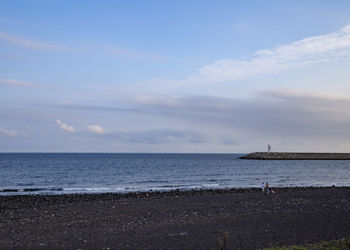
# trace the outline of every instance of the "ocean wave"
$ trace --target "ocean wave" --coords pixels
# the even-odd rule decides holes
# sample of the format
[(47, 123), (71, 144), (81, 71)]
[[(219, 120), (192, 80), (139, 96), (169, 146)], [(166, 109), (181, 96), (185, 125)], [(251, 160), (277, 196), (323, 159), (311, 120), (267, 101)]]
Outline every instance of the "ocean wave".
[(163, 183), (167, 183), (170, 181), (158, 180), (145, 180), (141, 181), (138, 183), (145, 184), (152, 183), (150, 184), (155, 183), (161, 183), (159, 184)]
[(71, 193), (78, 192), (76, 193), (85, 192), (98, 192), (96, 193), (103, 192), (116, 192), (124, 190), (124, 188), (114, 187), (73, 187), (69, 188), (63, 188), (63, 191)]
[(134, 185), (126, 186), (128, 185), (118, 186), (100, 186), (94, 187), (94, 186), (58, 187), (25, 187), (15, 188), (11, 187), (0, 189), (0, 195), (23, 194), (61, 194), (84, 193), (110, 193), (108, 192), (117, 193), (135, 192), (144, 191), (149, 191), (153, 190), (162, 191), (162, 190), (166, 191), (178, 189), (183, 190), (198, 189), (202, 189), (215, 188), (220, 186), (220, 184), (216, 182), (209, 181), (205, 183), (171, 183), (164, 185), (158, 185), (155, 183), (151, 183), (155, 185)]
[(24, 186), (33, 186), (36, 184), (32, 183), (17, 183), (17, 186), (23, 187)]
[(211, 183), (209, 184), (203, 184), (200, 186), (207, 187), (218, 187), (221, 185), (217, 183)]
[[(170, 183), (166, 185), (153, 185), (145, 186), (147, 185), (133, 186), (102, 186), (96, 187), (92, 186), (62, 187), (38, 187), (24, 188), (26, 187), (16, 188), (8, 187), (0, 189), (0, 195), (24, 195), (31, 194), (29, 195), (40, 194), (48, 195), (59, 194), (73, 194), (96, 193), (121, 193), (140, 192), (157, 191), (186, 190), (193, 190), (227, 188), (232, 188), (237, 187), (232, 185), (214, 182), (206, 182), (202, 183)], [(275, 182), (273, 186), (276, 187), (303, 186), (320, 186), (340, 185), (340, 183), (326, 183), (322, 185), (316, 182), (299, 182), (298, 185), (287, 183)], [(238, 187), (243, 188), (255, 187), (259, 187), (261, 186), (252, 184), (250, 185), (242, 185)]]
[(10, 193), (23, 192), (27, 193), (25, 192), (46, 192), (59, 191), (63, 191), (63, 188), (3, 188), (5, 189), (0, 189), (0, 193)]

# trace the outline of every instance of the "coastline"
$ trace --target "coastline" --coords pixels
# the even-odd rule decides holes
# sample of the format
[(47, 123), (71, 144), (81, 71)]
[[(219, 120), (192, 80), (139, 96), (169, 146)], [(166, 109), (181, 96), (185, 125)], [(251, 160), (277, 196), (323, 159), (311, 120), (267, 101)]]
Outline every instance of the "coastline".
[(228, 231), (229, 235), (227, 242), (228, 249), (254, 249), (273, 246), (305, 244), (350, 237), (350, 187), (289, 187), (287, 188), (274, 188), (275, 194), (263, 195), (259, 188), (237, 189), (223, 189), (157, 192), (87, 194), (41, 195), (24, 195), (0, 196), (0, 248), (9, 249), (54, 249), (71, 248), (129, 249), (218, 249), (217, 239)]
[[(0, 203), (4, 202), (4, 198), (9, 197), (11, 201), (11, 199), (15, 197), (23, 197), (18, 200), (35, 199), (40, 199), (49, 200), (44, 197), (58, 198), (56, 200), (70, 200), (74, 197), (76, 199), (89, 200), (93, 200), (103, 198), (109, 198), (120, 199), (150, 197), (154, 196), (158, 197), (179, 196), (187, 196), (208, 194), (212, 194), (245, 193), (252, 193), (261, 192), (261, 187), (244, 187), (240, 188), (238, 187), (236, 188), (206, 188), (184, 189), (158, 190), (140, 191), (118, 192), (106, 192), (78, 193), (47, 194), (43, 194), (19, 193), (15, 192), (9, 195), (0, 195)], [(282, 192), (289, 192), (299, 190), (317, 190), (340, 189), (349, 189), (350, 191), (350, 186), (337, 186), (334, 185), (330, 186), (297, 186), (281, 187), (271, 186), (275, 191)]]

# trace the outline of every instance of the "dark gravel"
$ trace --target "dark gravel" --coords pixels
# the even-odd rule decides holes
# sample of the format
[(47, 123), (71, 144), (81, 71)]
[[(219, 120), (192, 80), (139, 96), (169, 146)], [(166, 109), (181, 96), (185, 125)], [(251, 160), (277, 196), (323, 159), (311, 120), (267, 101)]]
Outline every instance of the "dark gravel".
[(275, 195), (263, 195), (259, 189), (205, 190), (139, 193), (121, 194), (61, 195), (0, 196), (0, 249), (219, 249), (218, 238), (228, 231), (227, 249), (254, 249), (271, 246), (303, 244), (350, 237), (350, 187), (338, 187), (318, 188), (311, 187), (307, 188), (291, 188), (275, 189)]

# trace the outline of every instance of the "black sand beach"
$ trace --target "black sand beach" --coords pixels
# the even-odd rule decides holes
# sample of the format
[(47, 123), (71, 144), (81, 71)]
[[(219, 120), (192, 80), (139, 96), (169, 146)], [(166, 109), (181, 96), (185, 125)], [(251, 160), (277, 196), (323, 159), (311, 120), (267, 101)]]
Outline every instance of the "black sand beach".
[(273, 246), (304, 244), (350, 237), (350, 187), (310, 188), (277, 188), (275, 194), (265, 195), (258, 189), (202, 190), (181, 192), (175, 191), (162, 193), (152, 192), (147, 193), (115, 194), (24, 196), (0, 196), (0, 249), (219, 249), (218, 238), (223, 236), (225, 232), (229, 233), (226, 249), (254, 249)]

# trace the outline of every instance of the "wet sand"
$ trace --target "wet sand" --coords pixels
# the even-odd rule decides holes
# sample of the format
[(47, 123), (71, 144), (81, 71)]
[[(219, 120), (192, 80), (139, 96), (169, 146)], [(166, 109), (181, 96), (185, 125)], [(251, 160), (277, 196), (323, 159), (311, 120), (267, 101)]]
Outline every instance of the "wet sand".
[(219, 249), (218, 238), (223, 236), (225, 232), (229, 233), (226, 249), (254, 249), (273, 246), (303, 244), (345, 238), (350, 238), (350, 187), (311, 188), (291, 188), (275, 189), (276, 193), (272, 195), (265, 195), (258, 189), (203, 190), (180, 192), (181, 191), (120, 194), (60, 195), (8, 196), (0, 196), (0, 249)]

